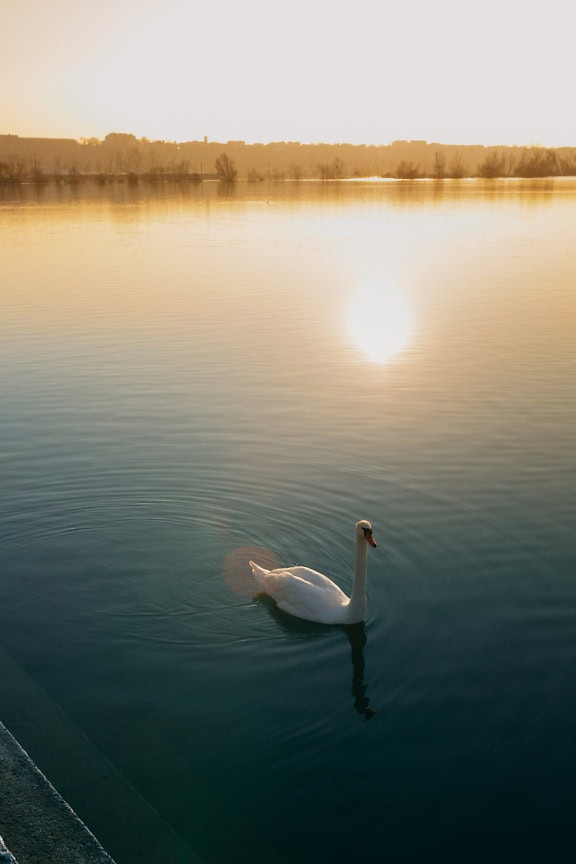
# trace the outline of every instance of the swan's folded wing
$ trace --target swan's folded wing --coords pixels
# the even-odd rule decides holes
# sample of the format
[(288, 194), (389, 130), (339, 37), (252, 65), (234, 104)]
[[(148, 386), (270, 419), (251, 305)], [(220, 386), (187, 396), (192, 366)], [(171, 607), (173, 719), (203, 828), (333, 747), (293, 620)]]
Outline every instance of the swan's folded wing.
[(297, 568), (279, 569), (268, 572), (265, 578), (265, 590), (276, 602), (279, 608), (291, 614), (304, 619), (322, 622), (333, 622), (335, 618), (349, 602), (345, 594), (330, 580), (320, 574), (314, 574), (321, 578), (316, 584), (307, 578), (303, 578), (297, 573), (304, 571), (304, 575), (309, 577), (311, 571), (306, 568)]
[(295, 566), (288, 568), (283, 568), (282, 572), (289, 573), (304, 581), (328, 591), (333, 591), (336, 595), (341, 595), (347, 600), (346, 596), (334, 582), (323, 574), (319, 572), (304, 566)]

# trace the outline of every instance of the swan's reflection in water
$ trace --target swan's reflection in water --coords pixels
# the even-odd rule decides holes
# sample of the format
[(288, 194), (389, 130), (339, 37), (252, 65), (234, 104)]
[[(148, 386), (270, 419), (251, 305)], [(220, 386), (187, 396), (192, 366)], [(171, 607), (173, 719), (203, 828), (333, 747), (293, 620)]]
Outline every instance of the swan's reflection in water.
[(367, 686), (364, 681), (365, 662), (364, 649), (367, 641), (366, 630), (364, 622), (351, 625), (339, 625), (329, 626), (308, 621), (291, 616), (279, 609), (274, 600), (263, 594), (256, 598), (257, 602), (261, 604), (284, 631), (293, 636), (299, 636), (303, 638), (320, 637), (334, 631), (345, 631), (351, 650), (352, 674), (352, 692), (354, 709), (367, 720), (371, 719), (376, 712), (369, 705), (369, 699), (366, 694)]
[(363, 715), (365, 720), (368, 720), (375, 715), (375, 710), (369, 707), (369, 700), (366, 694), (367, 685), (364, 682), (364, 670), (365, 666), (364, 649), (367, 639), (364, 621), (353, 625), (349, 625), (344, 628), (348, 637), (351, 648), (351, 657), (353, 674), (352, 681), (352, 694), (354, 698), (354, 707), (359, 714)]

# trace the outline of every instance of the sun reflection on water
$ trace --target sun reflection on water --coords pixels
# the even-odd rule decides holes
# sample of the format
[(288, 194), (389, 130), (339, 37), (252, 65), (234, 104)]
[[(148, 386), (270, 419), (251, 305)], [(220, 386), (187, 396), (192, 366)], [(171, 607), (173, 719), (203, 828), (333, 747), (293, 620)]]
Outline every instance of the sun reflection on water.
[(363, 285), (357, 292), (346, 311), (346, 324), (349, 336), (354, 345), (372, 362), (382, 364), (387, 362), (406, 348), (410, 340), (413, 323), (412, 309), (404, 292), (393, 282), (381, 281)]

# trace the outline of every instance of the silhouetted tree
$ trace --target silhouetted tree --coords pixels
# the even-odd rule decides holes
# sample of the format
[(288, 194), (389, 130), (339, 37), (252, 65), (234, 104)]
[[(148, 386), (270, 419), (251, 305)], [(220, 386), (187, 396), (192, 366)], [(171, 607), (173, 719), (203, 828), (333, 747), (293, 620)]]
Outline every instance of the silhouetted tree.
[(146, 150), (147, 170), (147, 175), (151, 178), (157, 175), (160, 171), (160, 159), (157, 150), (153, 145), (149, 145)]
[(487, 179), (494, 179), (494, 178), (506, 176), (507, 172), (506, 167), (506, 157), (498, 151), (496, 151), (488, 155), (478, 167), (478, 176)]
[(332, 171), (334, 179), (341, 179), (344, 175), (344, 164), (341, 158), (335, 158), (332, 163)]
[(558, 161), (556, 153), (552, 150), (547, 150), (539, 148), (531, 148), (523, 152), (520, 160), (515, 167), (514, 173), (518, 176), (528, 178), (535, 177), (556, 176), (558, 173)]
[(176, 163), (172, 167), (172, 173), (174, 177), (180, 180), (185, 180), (189, 179), (190, 175), (190, 163), (188, 159), (183, 159)]
[(417, 179), (420, 175), (419, 165), (407, 160), (402, 160), (396, 167), (394, 174), (395, 177), (399, 179)]
[(44, 184), (47, 180), (45, 173), (40, 163), (35, 159), (32, 167), (31, 174), (31, 178), (35, 184)]
[[(106, 135), (104, 139), (104, 144), (118, 146), (129, 146), (137, 143), (137, 139), (132, 133), (118, 133), (114, 132)], [(95, 139), (87, 139), (89, 142)]]
[(302, 169), (300, 165), (296, 163), (292, 162), (289, 166), (288, 171), (288, 178), (299, 181), (302, 177)]
[(226, 153), (222, 153), (216, 160), (215, 165), (216, 171), (219, 178), (221, 180), (228, 183), (233, 183), (237, 177), (237, 170), (234, 162)]
[(444, 179), (446, 175), (446, 159), (445, 154), (439, 151), (436, 151), (434, 156), (433, 171), (433, 177), (436, 179)]
[(0, 183), (8, 183), (21, 182), (24, 180), (26, 173), (25, 165), (23, 161), (12, 161), (10, 162), (0, 162)]
[(567, 155), (558, 159), (558, 173), (562, 176), (572, 176), (576, 175), (576, 152), (572, 151)]
[(466, 175), (467, 171), (463, 163), (462, 156), (460, 152), (456, 152), (450, 164), (448, 171), (447, 176), (454, 179), (461, 179)]
[(335, 158), (331, 162), (318, 164), (317, 169), (321, 180), (341, 179), (344, 175), (344, 162), (339, 158)]
[(126, 164), (128, 172), (137, 173), (140, 171), (141, 161), (142, 156), (140, 146), (132, 146), (127, 149), (126, 154)]

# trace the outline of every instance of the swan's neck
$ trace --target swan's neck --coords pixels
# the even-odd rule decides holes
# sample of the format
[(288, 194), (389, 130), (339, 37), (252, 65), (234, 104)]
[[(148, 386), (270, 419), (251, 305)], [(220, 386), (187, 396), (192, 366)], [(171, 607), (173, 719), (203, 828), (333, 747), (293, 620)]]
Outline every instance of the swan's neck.
[(355, 623), (364, 619), (366, 607), (366, 586), (368, 545), (363, 537), (357, 537), (356, 542), (355, 570), (353, 587), (350, 601), (348, 609), (350, 623)]

